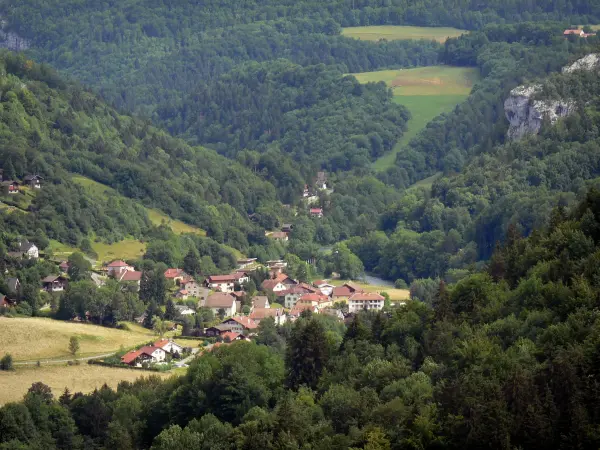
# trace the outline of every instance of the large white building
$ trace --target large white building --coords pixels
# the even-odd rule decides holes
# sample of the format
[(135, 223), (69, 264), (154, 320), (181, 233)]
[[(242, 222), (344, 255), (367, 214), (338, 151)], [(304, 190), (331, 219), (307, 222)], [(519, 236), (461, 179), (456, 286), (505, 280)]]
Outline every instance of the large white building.
[(379, 294), (373, 293), (359, 292), (350, 296), (348, 300), (348, 308), (350, 313), (358, 312), (365, 309), (368, 310), (379, 310), (383, 309), (384, 305), (385, 298)]

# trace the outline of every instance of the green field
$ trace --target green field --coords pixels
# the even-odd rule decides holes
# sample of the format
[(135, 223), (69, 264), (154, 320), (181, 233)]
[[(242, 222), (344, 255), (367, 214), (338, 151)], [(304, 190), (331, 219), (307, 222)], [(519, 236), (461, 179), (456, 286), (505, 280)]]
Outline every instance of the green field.
[(92, 242), (92, 247), (99, 257), (97, 259), (99, 263), (107, 263), (117, 259), (121, 259), (128, 260), (141, 258), (145, 252), (146, 244), (134, 239), (126, 239), (112, 244), (108, 244), (100, 242)]
[(405, 26), (389, 26), (369, 26), (342, 28), (342, 35), (363, 40), (376, 41), (383, 39), (390, 40), (407, 40), (414, 39), (418, 40), (422, 39), (431, 40), (435, 40), (439, 42), (445, 42), (448, 38), (457, 37), (468, 31), (454, 28), (444, 27), (427, 27)]
[(397, 70), (390, 70), (352, 74), (362, 83), (383, 81), (393, 89), (394, 101), (407, 107), (413, 116), (408, 123), (408, 129), (391, 152), (386, 154), (373, 163), (373, 167), (377, 170), (384, 170), (394, 164), (396, 154), (414, 138), (429, 122), (442, 113), (449, 112), (469, 95), (473, 85), (478, 79), (477, 69), (442, 66), (433, 66), (420, 68)]

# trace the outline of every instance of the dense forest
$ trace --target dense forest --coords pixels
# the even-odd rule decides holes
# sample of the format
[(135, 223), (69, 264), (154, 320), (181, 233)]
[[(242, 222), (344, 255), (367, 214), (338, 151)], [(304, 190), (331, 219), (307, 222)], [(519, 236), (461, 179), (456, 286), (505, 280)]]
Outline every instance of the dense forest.
[(0, 409), (0, 448), (148, 448), (163, 450), (190, 448), (231, 449), (311, 448), (315, 449), (514, 448), (564, 449), (571, 448), (597, 448), (600, 443), (597, 431), (599, 319), (596, 312), (599, 297), (600, 191), (592, 189), (573, 209), (555, 208), (549, 226), (523, 239), (514, 227), (509, 230), (505, 247), (497, 249), (485, 271), (472, 274), (452, 286), (440, 281), (430, 302), (414, 302), (379, 313), (359, 313), (346, 328), (327, 316), (305, 314), (296, 323), (277, 328), (270, 319), (260, 323), (257, 341), (226, 344), (194, 361), (186, 375), (163, 381), (151, 377), (132, 383), (122, 382), (116, 391), (106, 386), (89, 394), (52, 391), (40, 382), (33, 385), (21, 403), (10, 403)]

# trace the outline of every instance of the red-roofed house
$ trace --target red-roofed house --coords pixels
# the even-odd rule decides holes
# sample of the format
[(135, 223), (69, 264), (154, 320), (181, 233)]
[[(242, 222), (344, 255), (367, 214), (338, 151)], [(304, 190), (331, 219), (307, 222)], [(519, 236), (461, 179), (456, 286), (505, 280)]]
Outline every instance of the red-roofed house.
[(16, 301), (14, 301), (10, 299), (6, 296), (5, 295), (1, 295), (0, 298), (0, 308), (4, 307), (5, 308), (11, 307), (16, 305)]
[(249, 340), (249, 338), (239, 333), (230, 331), (228, 332), (223, 333), (219, 336), (223, 339), (223, 342), (227, 343), (242, 340)]
[(322, 308), (332, 306), (332, 299), (322, 294), (314, 293), (309, 293), (301, 296), (296, 304), (301, 303), (305, 303)]
[(119, 282), (130, 282), (135, 284), (139, 287), (141, 284), (142, 272), (133, 270), (134, 271), (126, 271), (117, 276), (116, 277)]
[(69, 268), (69, 265), (67, 261), (63, 261), (59, 264), (59, 268), (63, 273), (67, 273)]
[(184, 279), (190, 277), (182, 270), (184, 269), (174, 268), (168, 268), (164, 273), (165, 278), (174, 282), (177, 283), (183, 280)]
[(385, 298), (379, 294), (375, 293), (357, 292), (350, 297), (348, 301), (348, 311), (351, 313), (359, 311), (364, 309), (371, 310), (379, 310), (383, 309), (384, 305)]
[(318, 289), (319, 289), (322, 294), (327, 296), (331, 296), (335, 287), (335, 286), (328, 283), (322, 280), (318, 280), (313, 283)]
[(180, 283), (180, 287), (188, 292), (188, 295), (193, 297), (198, 298), (204, 297), (208, 295), (208, 289), (201, 286), (200, 283), (189, 277), (183, 279)]
[(360, 292), (364, 292), (364, 290), (358, 286), (350, 282), (348, 282), (340, 286), (334, 287), (332, 291), (332, 297), (334, 301), (346, 301), (351, 296), (355, 293)]
[(283, 282), (276, 279), (271, 280), (267, 279), (268, 280), (264, 280), (261, 284), (261, 289), (266, 292), (269, 292), (278, 293), (287, 289), (287, 287)]
[(166, 352), (161, 348), (156, 347), (152, 346), (146, 346), (134, 351), (130, 352), (125, 355), (120, 360), (125, 364), (138, 367), (141, 367), (142, 363), (146, 362), (151, 363), (157, 363), (165, 361), (166, 357)]
[(239, 333), (250, 332), (254, 331), (258, 327), (258, 323), (248, 317), (244, 316), (235, 316), (222, 322), (223, 325), (227, 325), (231, 326), (231, 331)]
[(213, 275), (208, 277), (205, 282), (207, 287), (217, 292), (233, 292), (235, 283), (238, 281), (238, 277), (232, 274), (227, 275)]
[(303, 311), (308, 310), (309, 310), (314, 313), (318, 313), (318, 307), (316, 306), (311, 305), (307, 303), (297, 303), (292, 309), (289, 314), (290, 314), (291, 320), (295, 320), (296, 319), (300, 316)]
[(169, 339), (161, 339), (153, 343), (153, 346), (159, 348), (163, 349), (166, 353), (181, 355), (183, 352), (183, 347)]
[(309, 210), (311, 216), (315, 217), (319, 217), (319, 218), (323, 217), (323, 210), (320, 208), (311, 208), (310, 211)]
[(276, 325), (283, 325), (286, 321), (286, 316), (282, 308), (254, 308), (249, 317), (258, 324), (264, 319), (271, 317), (274, 319)]
[(117, 260), (112, 262), (106, 266), (107, 270), (109, 276), (117, 277), (119, 275), (123, 272), (128, 271), (133, 271), (134, 267), (131, 266), (125, 262), (121, 260)]
[(580, 29), (568, 29), (564, 31), (563, 35), (565, 36), (576, 35), (574, 36), (584, 37), (585, 33)]

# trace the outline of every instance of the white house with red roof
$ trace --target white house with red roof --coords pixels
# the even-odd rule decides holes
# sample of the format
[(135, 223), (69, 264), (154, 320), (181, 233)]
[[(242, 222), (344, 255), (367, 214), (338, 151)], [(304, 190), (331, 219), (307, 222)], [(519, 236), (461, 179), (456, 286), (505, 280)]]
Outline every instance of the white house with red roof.
[(301, 296), (298, 300), (296, 304), (302, 303), (303, 304), (309, 304), (312, 306), (316, 306), (322, 308), (332, 306), (332, 299), (329, 297), (322, 294), (314, 293), (308, 293)]
[(121, 358), (121, 362), (128, 365), (137, 367), (141, 367), (143, 363), (156, 363), (165, 362), (167, 353), (161, 348), (153, 346), (145, 346), (137, 350), (133, 351), (126, 354)]
[(235, 283), (240, 279), (232, 274), (226, 275), (212, 275), (208, 277), (205, 282), (206, 286), (211, 289), (218, 292), (225, 292), (227, 293), (235, 291)]
[(312, 217), (316, 217), (320, 218), (323, 217), (323, 209), (321, 208), (310, 208), (309, 212)]
[(190, 276), (186, 274), (183, 269), (175, 268), (168, 268), (164, 273), (165, 278), (169, 280), (171, 280), (176, 283), (178, 283), (184, 279), (189, 277)]
[(153, 346), (162, 349), (166, 352), (172, 354), (176, 354), (181, 355), (183, 352), (183, 347), (179, 345), (172, 340), (168, 339), (161, 339), (153, 343)]
[(236, 314), (237, 310), (236, 298), (230, 293), (217, 292), (212, 294), (207, 297), (202, 307), (210, 308), (215, 315), (219, 314), (219, 310), (223, 310), (225, 312), (225, 316), (232, 316)]
[(135, 271), (134, 267), (125, 262), (121, 260), (117, 260), (108, 264), (106, 267), (108, 275), (116, 278), (122, 273), (128, 271)]
[(223, 340), (223, 341), (227, 343), (242, 340), (249, 340), (249, 338), (240, 333), (229, 331), (224, 333), (223, 332), (220, 336)]
[(348, 300), (348, 311), (351, 313), (357, 312), (363, 310), (381, 310), (384, 306), (385, 298), (377, 293), (357, 292), (351, 296)]
[(258, 323), (248, 317), (244, 316), (235, 316), (222, 322), (222, 325), (226, 325), (231, 327), (231, 331), (239, 333), (245, 333), (247, 334), (255, 331), (258, 326)]
[(121, 273), (114, 277), (120, 282), (129, 282), (135, 284), (139, 287), (141, 284), (142, 272), (140, 271), (131, 270), (131, 271), (128, 270)]
[(279, 308), (254, 308), (250, 315), (249, 314), (250, 319), (259, 324), (263, 320), (269, 318), (273, 318), (276, 325), (282, 325), (287, 321), (287, 317), (283, 309)]

